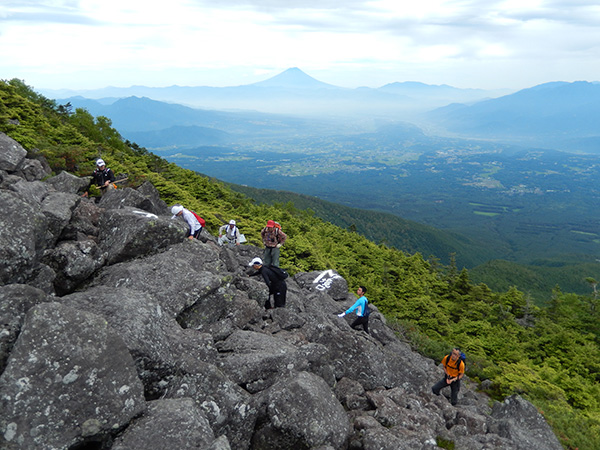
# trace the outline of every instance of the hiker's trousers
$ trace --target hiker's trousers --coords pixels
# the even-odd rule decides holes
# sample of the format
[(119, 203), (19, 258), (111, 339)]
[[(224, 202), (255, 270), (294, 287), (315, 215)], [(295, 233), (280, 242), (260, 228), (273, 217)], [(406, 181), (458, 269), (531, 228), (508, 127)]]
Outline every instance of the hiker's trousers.
[(369, 334), (368, 325), (369, 318), (367, 317), (361, 316), (357, 316), (353, 323), (351, 325), (352, 328), (355, 328), (361, 325), (366, 333)]
[(435, 395), (440, 395), (440, 390), (446, 387), (450, 386), (451, 390), (451, 404), (456, 406), (458, 397), (458, 393), (460, 389), (460, 379), (457, 380), (449, 384), (446, 381), (446, 377), (445, 377), (437, 383), (432, 387), (432, 390)]

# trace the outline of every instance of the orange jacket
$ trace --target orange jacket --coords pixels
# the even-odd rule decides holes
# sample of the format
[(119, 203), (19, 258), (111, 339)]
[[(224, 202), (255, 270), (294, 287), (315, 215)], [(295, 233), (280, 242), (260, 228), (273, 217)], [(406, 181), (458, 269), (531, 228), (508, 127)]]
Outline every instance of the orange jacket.
[[(446, 355), (441, 362), (444, 367), (447, 374), (452, 378), (457, 377), (461, 374), (464, 374), (465, 366), (463, 361), (458, 358), (456, 362), (451, 360), (450, 355)], [(458, 368), (456, 366), (458, 361), (460, 361), (460, 364)]]

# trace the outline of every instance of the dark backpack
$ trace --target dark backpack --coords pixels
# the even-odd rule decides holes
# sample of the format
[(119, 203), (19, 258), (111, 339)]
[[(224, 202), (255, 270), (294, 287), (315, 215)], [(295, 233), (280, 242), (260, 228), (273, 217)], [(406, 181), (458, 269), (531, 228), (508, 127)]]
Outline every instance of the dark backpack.
[(205, 226), (205, 220), (202, 218), (195, 212), (191, 210), (190, 211), (196, 218), (200, 224), (204, 229)]
[[(459, 370), (460, 366), (460, 364), (462, 361), (466, 370), (466, 357), (465, 353), (461, 351), (455, 367), (453, 367), (457, 370)], [(450, 366), (451, 356), (449, 353), (446, 358), (446, 364), (445, 364), (448, 368), (453, 366)]]
[(269, 266), (269, 269), (274, 272), (277, 277), (281, 280), (285, 280), (289, 276), (287, 272), (285, 270), (275, 266)]
[(365, 308), (363, 315), (363, 317), (369, 317), (371, 311), (368, 305), (368, 299), (365, 304)]

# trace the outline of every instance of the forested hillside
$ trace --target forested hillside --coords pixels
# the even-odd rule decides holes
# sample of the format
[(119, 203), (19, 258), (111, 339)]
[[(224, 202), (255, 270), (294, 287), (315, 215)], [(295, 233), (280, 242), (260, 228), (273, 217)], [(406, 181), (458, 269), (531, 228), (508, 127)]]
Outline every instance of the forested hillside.
[(369, 287), (369, 298), (405, 338), (422, 353), (440, 360), (451, 345), (461, 346), (467, 355), (468, 375), (475, 380), (492, 380), (484, 385), (492, 397), (501, 398), (512, 393), (520, 393), (534, 403), (545, 416), (567, 449), (600, 449), (600, 333), (600, 309), (595, 280), (590, 279), (591, 295), (581, 296), (555, 291), (549, 308), (537, 308), (520, 292), (513, 288), (496, 293), (483, 284), (473, 285), (467, 271), (425, 260), (421, 253), (409, 254), (369, 240), (355, 232), (335, 226), (289, 204), (275, 206), (257, 205), (246, 197), (209, 178), (167, 162), (132, 143), (123, 141), (108, 119), (101, 117), (95, 118), (82, 109), (71, 111), (68, 105), (60, 105), (37, 94), (21, 81), (0, 81), (0, 130), (16, 140), (28, 150), (31, 157), (45, 157), (55, 173), (65, 170), (81, 176), (91, 174), (95, 158), (102, 157), (115, 172), (127, 176), (129, 185), (136, 186), (147, 180), (153, 183), (168, 204), (179, 202), (201, 214), (207, 221), (207, 226), (213, 234), (220, 225), (233, 217), (251, 243), (260, 244), (259, 232), (269, 218), (280, 222), (290, 237), (282, 251), (282, 265), (291, 272), (335, 268), (354, 288), (361, 284)]
[(472, 279), (477, 283), (485, 283), (495, 291), (504, 291), (514, 286), (525, 293), (538, 306), (547, 306), (553, 291), (557, 286), (564, 291), (580, 294), (592, 293), (588, 276), (597, 272), (599, 266), (590, 255), (586, 261), (582, 255), (573, 255), (567, 260), (566, 256), (560, 258), (535, 260), (529, 264), (524, 264), (495, 259), (494, 249), (480, 240), (474, 240), (464, 235), (437, 229), (387, 213), (353, 208), (319, 199), (319, 198), (291, 192), (262, 189), (227, 183), (233, 190), (244, 194), (259, 203), (284, 205), (289, 202), (299, 209), (313, 211), (316, 216), (335, 225), (358, 233), (374, 242), (391, 246), (409, 253), (420, 253), (430, 261), (437, 260), (446, 265), (453, 259), (458, 267), (468, 267)]
[(319, 198), (291, 192), (262, 189), (227, 183), (234, 191), (240, 192), (259, 203), (274, 204), (285, 204), (290, 202), (298, 209), (313, 211), (318, 218), (350, 231), (355, 231), (376, 243), (394, 247), (409, 253), (420, 252), (425, 258), (438, 259), (447, 265), (454, 256), (458, 266), (472, 267), (490, 259), (494, 253), (485, 248), (484, 242), (474, 241), (460, 234), (440, 230), (387, 213), (353, 208), (319, 199)]

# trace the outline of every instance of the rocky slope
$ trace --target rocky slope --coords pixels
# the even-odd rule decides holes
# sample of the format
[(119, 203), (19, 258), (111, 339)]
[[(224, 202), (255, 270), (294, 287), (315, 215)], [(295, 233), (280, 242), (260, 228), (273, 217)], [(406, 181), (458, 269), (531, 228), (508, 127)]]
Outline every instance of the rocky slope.
[(342, 319), (335, 316), (355, 301), (345, 280), (332, 271), (301, 273), (288, 280), (287, 308), (264, 311), (267, 290), (258, 277), (248, 278), (247, 261), (263, 252), (255, 247), (221, 248), (206, 230), (201, 240), (184, 240), (185, 224), (170, 218), (167, 207), (151, 184), (108, 192), (99, 202), (80, 196), (89, 182), (64, 172), (45, 181), (50, 169), (41, 161), (27, 159), (25, 150), (10, 138), (0, 134), (0, 339), (0, 447), (10, 449), (366, 449), (432, 449), (453, 441), (456, 449), (562, 449), (538, 410), (517, 395), (493, 404), (466, 378), (456, 408), (444, 396), (435, 397), (429, 388), (443, 373), (436, 363), (415, 353), (390, 330), (374, 306), (370, 321), (371, 335), (349, 328), (351, 317)]

